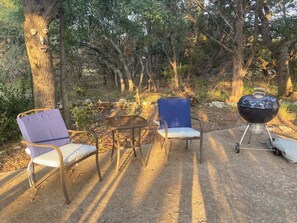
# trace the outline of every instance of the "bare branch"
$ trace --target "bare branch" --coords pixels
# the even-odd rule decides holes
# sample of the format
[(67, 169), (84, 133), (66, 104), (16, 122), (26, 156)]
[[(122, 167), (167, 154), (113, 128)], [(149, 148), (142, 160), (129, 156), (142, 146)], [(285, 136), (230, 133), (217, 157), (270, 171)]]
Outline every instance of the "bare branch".
[(244, 66), (244, 69), (247, 70), (251, 64), (255, 55), (256, 51), (256, 45), (258, 38), (258, 36), (259, 20), (258, 20), (260, 8), (260, 0), (258, 0), (256, 1), (255, 16), (255, 21), (254, 30), (253, 39), (252, 50), (251, 54), (250, 54), (248, 59)]
[(233, 26), (231, 24), (223, 14), (220, 8), (218, 10), (219, 14), (230, 29), (232, 32), (233, 34)]
[(220, 41), (215, 38), (203, 30), (200, 29), (201, 32), (203, 33), (209, 38), (213, 41), (220, 45), (222, 47), (230, 53), (233, 54), (233, 50), (228, 47)]

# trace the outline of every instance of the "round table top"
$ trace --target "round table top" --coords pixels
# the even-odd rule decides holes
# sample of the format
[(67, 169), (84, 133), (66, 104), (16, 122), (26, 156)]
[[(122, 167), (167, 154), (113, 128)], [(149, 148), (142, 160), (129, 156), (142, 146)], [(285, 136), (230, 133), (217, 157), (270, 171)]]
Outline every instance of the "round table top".
[(136, 128), (142, 128), (148, 126), (148, 123), (146, 119), (139, 115), (126, 115), (122, 116), (117, 116), (109, 117), (105, 119), (105, 125), (109, 128), (113, 130), (120, 130)]

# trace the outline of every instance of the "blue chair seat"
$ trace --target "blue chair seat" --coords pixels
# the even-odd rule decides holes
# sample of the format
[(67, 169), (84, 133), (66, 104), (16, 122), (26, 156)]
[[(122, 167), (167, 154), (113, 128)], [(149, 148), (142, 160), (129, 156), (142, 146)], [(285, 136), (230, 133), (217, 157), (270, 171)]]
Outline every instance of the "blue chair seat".
[[(168, 128), (168, 138), (199, 138), (200, 136), (200, 132), (191, 128), (187, 127), (183, 127), (179, 128)], [(165, 129), (159, 129), (158, 132), (161, 136), (165, 138)]]
[(201, 131), (192, 128), (191, 123), (190, 100), (186, 98), (170, 97), (172, 98), (160, 98), (158, 101), (159, 124), (159, 128), (157, 131), (159, 135), (163, 138), (162, 147), (165, 145), (165, 149), (166, 163), (167, 161), (170, 147), (171, 143), (168, 147), (167, 144), (168, 140), (173, 139), (182, 139), (186, 140), (186, 149), (188, 145), (188, 140), (196, 139), (200, 139), (200, 163), (204, 162), (203, 141), (203, 133), (202, 122), (198, 119), (200, 126)]

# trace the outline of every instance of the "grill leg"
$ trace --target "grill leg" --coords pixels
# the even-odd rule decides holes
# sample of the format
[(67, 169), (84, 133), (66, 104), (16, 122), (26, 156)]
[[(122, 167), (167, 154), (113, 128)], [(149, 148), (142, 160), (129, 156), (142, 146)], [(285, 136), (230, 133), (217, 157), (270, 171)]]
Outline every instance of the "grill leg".
[(248, 124), (241, 139), (239, 143), (240, 146), (242, 142), (250, 126), (250, 123), (248, 123)]

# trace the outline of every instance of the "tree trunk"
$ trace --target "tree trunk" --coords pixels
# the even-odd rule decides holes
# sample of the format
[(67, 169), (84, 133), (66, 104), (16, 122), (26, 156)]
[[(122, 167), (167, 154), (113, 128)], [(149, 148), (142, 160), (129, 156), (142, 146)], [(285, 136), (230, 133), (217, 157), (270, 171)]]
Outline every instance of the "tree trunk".
[[(276, 69), (278, 76), (278, 96), (289, 96), (292, 91), (293, 93), (293, 88), (289, 68), (289, 48), (291, 44), (291, 40), (287, 39), (290, 35), (278, 41), (272, 41), (272, 37), (270, 35), (270, 30), (269, 21), (266, 15), (271, 14), (271, 13), (266, 1), (261, 0), (261, 6), (263, 7), (265, 14), (261, 10), (260, 17), (262, 24), (261, 28), (263, 39), (264, 44), (270, 49), (273, 54), (273, 56), (276, 61)], [(286, 13), (287, 12), (283, 11), (283, 18), (286, 19)]]
[(232, 92), (229, 101), (232, 102), (238, 102), (239, 98), (242, 96), (243, 90), (243, 77), (245, 76), (246, 72), (243, 67), (242, 62), (242, 55), (234, 55), (233, 58), (233, 69), (232, 88)]
[(141, 91), (141, 86), (143, 81), (144, 73), (144, 65), (141, 57), (139, 57), (139, 59), (141, 66), (141, 70), (138, 86), (138, 92)]
[(55, 90), (54, 75), (50, 45), (48, 34), (48, 29), (49, 25), (53, 19), (57, 16), (59, 8), (58, 0), (48, 1), (23, 0), (22, 3), (24, 11), (25, 18), (24, 27), (24, 33), (28, 57), (30, 62), (31, 69), (34, 89), (34, 102), (36, 108), (40, 108), (44, 107), (53, 108), (55, 107)]
[(114, 73), (114, 83), (117, 88), (118, 86), (118, 82), (117, 75), (118, 74)]
[(243, 92), (243, 79), (246, 73), (246, 71), (243, 66), (244, 62), (243, 57), (243, 25), (244, 21), (243, 16), (244, 11), (243, 7), (243, 3), (242, 2), (238, 4), (236, 11), (236, 18), (234, 22), (234, 37), (233, 58), (233, 73), (232, 86), (232, 90), (231, 95), (229, 99), (230, 102), (237, 102), (241, 96)]
[(293, 91), (293, 87), (289, 69), (289, 48), (292, 42), (286, 39), (282, 41), (281, 41), (276, 50), (274, 54), (275, 54), (276, 64), (276, 69), (278, 76), (278, 95), (281, 96), (289, 96)]
[(116, 72), (119, 76), (120, 82), (120, 89), (122, 95), (125, 91), (125, 84), (123, 75), (119, 70)]
[[(124, 68), (126, 76), (127, 76), (128, 84), (128, 89), (131, 93), (133, 91), (134, 85), (131, 72), (130, 72), (128, 67), (127, 65), (121, 49), (119, 47), (112, 39), (105, 36), (102, 37), (106, 39), (107, 39), (111, 42), (112, 46), (116, 49), (119, 55), (120, 62), (121, 62)], [(122, 83), (121, 84), (122, 86)], [(122, 87), (121, 88), (122, 90)]]
[(170, 65), (172, 66), (174, 77), (173, 81), (175, 89), (178, 89), (179, 87), (179, 78), (177, 68), (177, 63), (176, 58), (173, 58), (173, 61), (170, 61)]
[(63, 6), (62, 0), (60, 3), (61, 4), (60, 17), (60, 88), (62, 100), (63, 110), (63, 115), (66, 126), (69, 128), (71, 123), (70, 124), (69, 106), (66, 88), (65, 78), (66, 76), (66, 65), (65, 46), (65, 22)]
[[(153, 48), (151, 43), (149, 43), (147, 47), (148, 47), (148, 51), (147, 64), (147, 71), (150, 75), (151, 77), (152, 73), (153, 69), (152, 70), (153, 62), (153, 55), (152, 50), (153, 52), (152, 48)], [(147, 28), (148, 36), (151, 36), (152, 34), (152, 23), (150, 19), (148, 19), (147, 22)]]

